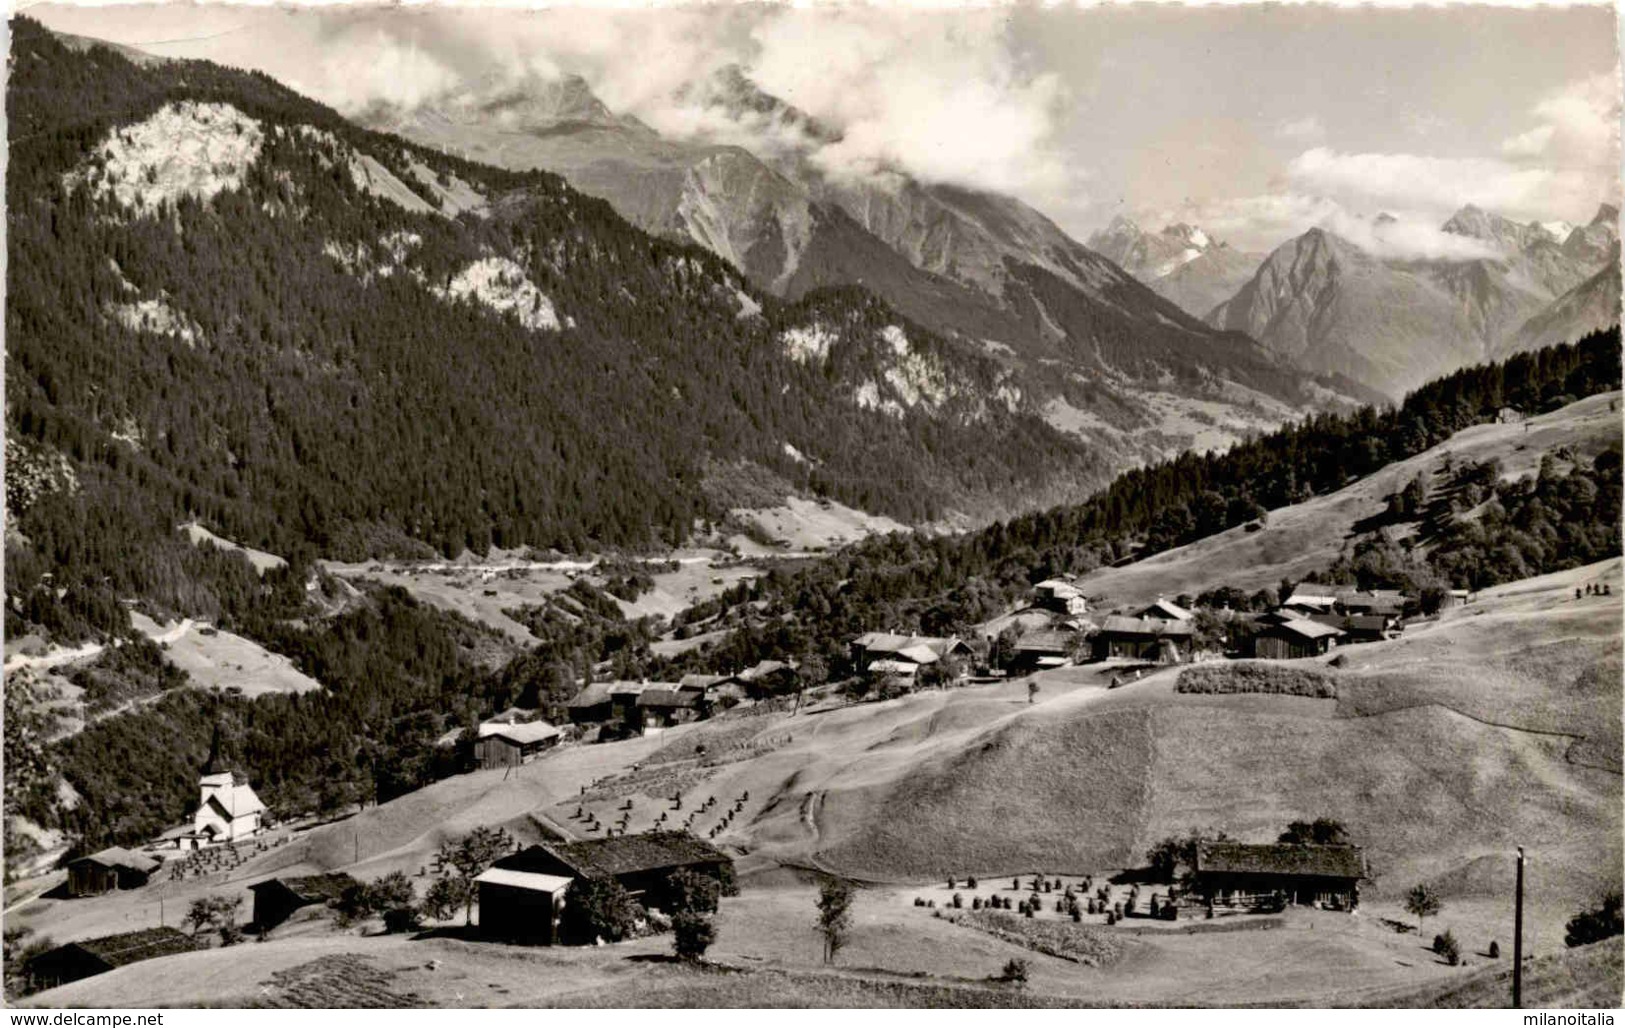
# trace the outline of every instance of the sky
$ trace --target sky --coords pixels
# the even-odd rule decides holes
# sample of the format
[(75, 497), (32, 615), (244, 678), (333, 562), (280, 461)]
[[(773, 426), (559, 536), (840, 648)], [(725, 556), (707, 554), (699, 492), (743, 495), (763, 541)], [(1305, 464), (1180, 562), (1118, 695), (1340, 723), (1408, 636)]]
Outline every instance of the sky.
[[(347, 113), (378, 102), (414, 105), (479, 85), (581, 73), (607, 105), (674, 137), (718, 132), (715, 111), (699, 112), (682, 88), (729, 64), (740, 64), (761, 87), (841, 130), (839, 140), (816, 142), (815, 160), (832, 175), (866, 175), (899, 168), (923, 180), (1014, 193), (1081, 239), (1121, 214), (1150, 229), (1183, 219), (1240, 248), (1264, 252), (1317, 224), (1359, 237), (1379, 212), (1398, 217), (1403, 230), (1382, 233), (1383, 245), (1420, 256), (1460, 250), (1437, 226), (1467, 202), (1518, 220), (1588, 222), (1602, 202), (1618, 203), (1621, 183), (1619, 34), (1612, 5), (1537, 8), (1245, 6), (799, 6), (755, 5), (496, 8), (427, 3), (406, 7), (185, 4), (69, 6), (20, 2), (19, 9), (55, 29), (135, 45), (165, 56), (202, 58), (261, 70)], [(761, 127), (730, 125), (736, 139)]]

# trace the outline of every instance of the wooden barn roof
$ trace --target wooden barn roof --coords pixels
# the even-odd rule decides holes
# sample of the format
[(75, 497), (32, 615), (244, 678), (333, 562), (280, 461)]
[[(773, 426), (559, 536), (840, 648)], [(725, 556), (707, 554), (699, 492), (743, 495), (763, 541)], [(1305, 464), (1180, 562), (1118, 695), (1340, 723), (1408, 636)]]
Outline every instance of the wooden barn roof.
[(521, 871), (540, 870), (546, 873), (543, 867), (528, 866), (537, 863), (532, 851), (545, 851), (575, 870), (581, 877), (604, 878), (643, 871), (703, 863), (728, 862), (730, 857), (687, 831), (651, 832), (600, 839), (547, 843), (502, 859), (494, 866)]
[(280, 884), (306, 903), (317, 903), (339, 898), (348, 888), (359, 884), (357, 880), (347, 873), (336, 872), (326, 874), (269, 879), (249, 886), (251, 891), (275, 884)]
[(77, 859), (71, 863), (87, 862), (111, 868), (121, 867), (146, 873), (150, 873), (162, 864), (162, 860), (154, 856), (133, 851), (120, 847), (111, 847)]
[(1189, 636), (1194, 634), (1194, 628), (1189, 622), (1151, 618), (1140, 618), (1114, 615), (1106, 617), (1101, 628), (1101, 633), (1112, 635), (1126, 635), (1153, 638), (1168, 636)]
[(195, 950), (197, 946), (191, 938), (173, 927), (158, 927), (70, 943), (59, 949), (75, 948), (93, 956), (112, 967), (118, 967), (144, 960)]
[(1365, 876), (1363, 855), (1359, 847), (1347, 845), (1271, 844), (1250, 844), (1230, 842), (1209, 842), (1198, 845), (1196, 859), (1196, 872), (1267, 874), (1290, 876), (1310, 876), (1359, 879)]

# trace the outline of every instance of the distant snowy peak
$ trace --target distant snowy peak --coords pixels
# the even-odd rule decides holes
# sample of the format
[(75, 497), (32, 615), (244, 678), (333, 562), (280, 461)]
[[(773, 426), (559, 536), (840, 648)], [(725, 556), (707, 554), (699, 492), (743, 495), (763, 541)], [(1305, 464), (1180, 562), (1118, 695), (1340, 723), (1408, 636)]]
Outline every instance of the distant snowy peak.
[(1112, 220), (1106, 228), (1091, 235), (1085, 245), (1110, 259), (1141, 281), (1150, 284), (1171, 274), (1181, 267), (1213, 250), (1223, 248), (1224, 244), (1214, 241), (1202, 228), (1181, 222), (1169, 224), (1156, 233), (1148, 233), (1127, 217), (1119, 215)]

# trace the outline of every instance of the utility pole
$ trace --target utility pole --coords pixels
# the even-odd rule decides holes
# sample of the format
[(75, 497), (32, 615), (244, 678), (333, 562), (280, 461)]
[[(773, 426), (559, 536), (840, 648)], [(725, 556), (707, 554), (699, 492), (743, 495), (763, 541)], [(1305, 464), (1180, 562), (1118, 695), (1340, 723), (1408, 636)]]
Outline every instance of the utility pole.
[(1513, 954), (1512, 1005), (1515, 1010), (1521, 1008), (1522, 993), (1523, 907), (1525, 860), (1524, 849), (1520, 846), (1518, 850), (1515, 901), (1515, 931), (1513, 943)]

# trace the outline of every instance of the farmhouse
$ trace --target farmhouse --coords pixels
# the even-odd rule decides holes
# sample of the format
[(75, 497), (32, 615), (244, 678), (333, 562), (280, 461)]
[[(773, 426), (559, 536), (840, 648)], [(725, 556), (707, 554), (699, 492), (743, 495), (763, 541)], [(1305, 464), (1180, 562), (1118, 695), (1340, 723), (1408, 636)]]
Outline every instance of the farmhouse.
[(1327, 614), (1312, 616), (1309, 620), (1341, 630), (1343, 634), (1338, 642), (1353, 643), (1375, 642), (1387, 638), (1393, 622), (1391, 618), (1381, 615), (1370, 614), (1360, 615)]
[(171, 927), (159, 927), (65, 944), (43, 954), (32, 963), (32, 969), (42, 985), (48, 988), (100, 974), (136, 962), (195, 950), (197, 946), (190, 937)]
[(1196, 892), (1212, 904), (1248, 906), (1277, 898), (1289, 903), (1352, 911), (1358, 904), (1358, 882), (1368, 876), (1361, 848), (1352, 845), (1252, 844), (1229, 842), (1204, 842), (1197, 847), (1195, 866)]
[(1081, 635), (1076, 631), (1063, 628), (1053, 628), (1025, 633), (1015, 644), (1011, 665), (1014, 670), (1025, 671), (1066, 666), (1071, 663), (1081, 641)]
[(645, 727), (664, 727), (699, 720), (705, 716), (706, 704), (704, 696), (690, 690), (649, 687), (637, 696), (636, 707), (640, 723)]
[(971, 653), (969, 646), (957, 637), (906, 636), (897, 634), (872, 632), (858, 637), (850, 645), (852, 664), (861, 672), (870, 670), (870, 665), (880, 659), (918, 666), (933, 663), (950, 656), (965, 656)]
[(1403, 594), (1397, 590), (1374, 590), (1372, 591), (1353, 591), (1339, 593), (1336, 598), (1336, 610), (1341, 613), (1352, 615), (1378, 615), (1394, 619), (1402, 614), (1405, 602)]
[[(671, 897), (667, 879), (682, 868), (714, 878), (723, 883), (732, 881), (732, 860), (726, 854), (687, 832), (665, 831), (570, 842), (551, 842), (533, 846), (495, 862), (493, 869), (570, 880), (580, 879), (615, 880), (645, 906), (669, 908)], [(501, 889), (528, 889), (539, 894), (529, 901), (533, 910), (552, 910), (562, 895), (562, 888), (539, 880), (512, 880), (491, 883)], [(522, 935), (546, 935), (538, 926), (520, 932), (511, 923), (501, 930)], [(481, 905), (483, 929), (488, 914), (482, 885)], [(544, 901), (539, 895), (544, 891), (549, 898)]]
[(1154, 603), (1136, 613), (1135, 617), (1146, 618), (1152, 618), (1185, 622), (1193, 620), (1194, 615), (1191, 611), (1160, 597)]
[(1193, 625), (1185, 621), (1155, 618), (1139, 618), (1114, 615), (1106, 618), (1094, 640), (1094, 652), (1097, 659), (1121, 658), (1169, 663), (1180, 663), (1188, 656), (1194, 633)]
[(736, 676), (737, 680), (743, 684), (749, 695), (760, 698), (794, 690), (796, 684), (797, 668), (794, 663), (772, 660), (764, 660)]
[(1314, 593), (1295, 591), (1282, 603), (1282, 607), (1325, 613), (1331, 612), (1337, 604), (1337, 598), (1336, 594)]
[(1253, 638), (1254, 656), (1263, 659), (1295, 659), (1325, 654), (1344, 633), (1342, 629), (1303, 618), (1295, 618), (1283, 622), (1264, 625)]
[(587, 684), (567, 705), (570, 721), (575, 724), (583, 724), (596, 723), (609, 720), (612, 714), (611, 687), (618, 683), (602, 682), (595, 682)]
[(331, 873), (316, 875), (268, 879), (248, 887), (253, 894), (253, 923), (259, 930), (268, 930), (282, 923), (296, 911), (307, 906), (328, 903), (341, 897), (346, 890), (359, 884), (356, 879), (345, 873)]
[(1034, 606), (1064, 614), (1087, 614), (1087, 602), (1081, 590), (1071, 583), (1062, 579), (1050, 579), (1037, 583), (1034, 587), (1035, 598)]
[(136, 888), (146, 884), (150, 876), (162, 863), (159, 858), (118, 847), (111, 847), (72, 861), (67, 866), (68, 874), (67, 887), (69, 896), (82, 897), (99, 895), (118, 889)]
[(534, 721), (529, 723), (511, 724), (488, 722), (479, 725), (479, 736), (475, 744), (475, 755), (478, 766), (482, 769), (518, 766), (529, 762), (542, 752), (558, 744), (561, 736), (559, 729), (544, 721)]
[(249, 784), (246, 776), (235, 772), (219, 772), (202, 776), (200, 783), (201, 796), (192, 831), (176, 837), (177, 846), (182, 849), (195, 849), (254, 836), (263, 830), (266, 809)]

